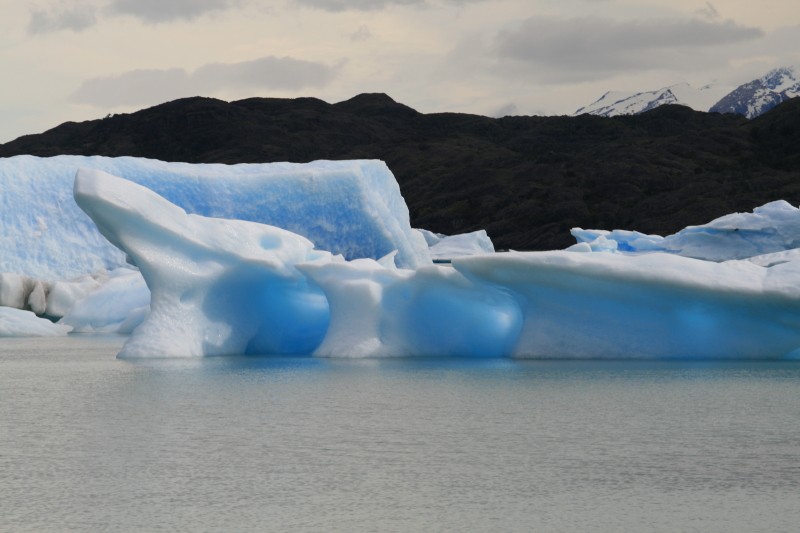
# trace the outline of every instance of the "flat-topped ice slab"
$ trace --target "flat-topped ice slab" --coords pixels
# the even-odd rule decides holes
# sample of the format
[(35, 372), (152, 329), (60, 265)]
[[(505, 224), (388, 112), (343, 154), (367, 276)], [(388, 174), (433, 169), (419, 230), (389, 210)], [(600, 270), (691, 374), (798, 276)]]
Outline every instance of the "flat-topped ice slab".
[(304, 236), (313, 242), (317, 248), (352, 258), (379, 258), (397, 249), (397, 265), (413, 268), (430, 263), (430, 257), (424, 238), (410, 227), (408, 210), (394, 176), (382, 161), (320, 161), (304, 164), (282, 163), (232, 165), (172, 163), (133, 157), (65, 156), (42, 158), (31, 156), (0, 157), (0, 251), (0, 272), (13, 272), (39, 278), (63, 279), (104, 269), (110, 270), (125, 265), (125, 257), (99, 234), (91, 220), (78, 208), (73, 199), (73, 183), (78, 168), (98, 169), (145, 186), (190, 213), (211, 217), (247, 220), (276, 226)]
[(662, 358), (689, 357), (712, 358), (776, 358), (800, 355), (800, 262), (792, 261), (764, 267), (745, 260), (717, 263), (662, 253), (654, 253), (636, 256), (613, 254), (556, 251), (548, 252), (511, 253), (458, 258), (452, 262), (455, 269), (477, 283), (496, 285), (515, 295), (522, 308), (524, 321), (513, 355), (522, 358)]

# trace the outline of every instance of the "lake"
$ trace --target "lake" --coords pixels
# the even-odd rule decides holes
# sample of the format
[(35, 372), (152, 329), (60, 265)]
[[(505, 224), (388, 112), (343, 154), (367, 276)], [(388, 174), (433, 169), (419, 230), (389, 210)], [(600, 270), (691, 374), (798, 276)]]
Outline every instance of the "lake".
[(451, 531), (796, 531), (800, 522), (800, 361), (605, 361), (438, 359), (365, 360), (225, 357), (190, 360), (120, 361), (114, 357), (123, 339), (70, 337), (66, 339), (0, 339), (0, 531)]

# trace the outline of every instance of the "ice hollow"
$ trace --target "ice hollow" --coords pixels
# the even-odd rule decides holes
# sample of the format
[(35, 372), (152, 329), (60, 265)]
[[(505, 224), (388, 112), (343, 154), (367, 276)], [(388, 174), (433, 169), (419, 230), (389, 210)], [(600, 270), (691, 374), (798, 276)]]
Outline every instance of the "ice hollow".
[(319, 356), (360, 357), (410, 356), (509, 357), (516, 342), (522, 323), (522, 312), (514, 297), (506, 292), (488, 284), (476, 284), (449, 267), (428, 266), (413, 271), (392, 269), (370, 260), (298, 265), (300, 269), (322, 288), (330, 304), (331, 322), (323, 343), (314, 353)]
[(379, 258), (396, 249), (399, 266), (414, 267), (431, 263), (424, 237), (410, 227), (408, 210), (395, 178), (382, 161), (320, 161), (304, 164), (281, 163), (232, 165), (171, 163), (134, 157), (66, 156), (49, 157), (17, 156), (0, 159), (0, 251), (0, 272), (10, 272), (47, 280), (66, 279), (125, 266), (125, 255), (112, 246), (99, 234), (91, 220), (76, 206), (72, 196), (73, 181), (78, 168), (92, 168), (125, 178), (149, 188), (190, 213), (213, 217), (247, 220), (273, 225), (307, 237), (319, 248), (351, 258)]

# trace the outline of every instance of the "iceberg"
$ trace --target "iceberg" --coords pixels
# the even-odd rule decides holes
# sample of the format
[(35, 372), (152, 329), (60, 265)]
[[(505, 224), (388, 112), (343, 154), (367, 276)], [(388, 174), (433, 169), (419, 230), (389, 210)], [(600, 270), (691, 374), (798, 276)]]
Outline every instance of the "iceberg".
[(431, 258), (435, 261), (445, 261), (457, 257), (494, 253), (495, 249), (493, 244), (485, 230), (480, 230), (468, 233), (449, 236), (432, 232), (422, 229), (417, 229), (423, 236), (428, 245)]
[(624, 230), (587, 230), (576, 228), (570, 231), (579, 244), (588, 244), (592, 251), (634, 253), (662, 252), (711, 261), (722, 261), (746, 258), (800, 248), (800, 210), (782, 199), (756, 208), (752, 213), (734, 213), (716, 219), (704, 225), (688, 227), (674, 234), (665, 237)]
[(0, 307), (0, 337), (42, 337), (65, 336), (73, 329), (66, 325), (56, 324), (46, 319), (36, 316), (33, 312), (9, 307)]
[(396, 180), (384, 163), (379, 161), (321, 161), (305, 164), (280, 163), (231, 165), (170, 163), (133, 157), (65, 156), (42, 158), (31, 156), (0, 157), (0, 225), (4, 229), (0, 234), (0, 272), (9, 272), (45, 280), (61, 280), (126, 266), (125, 255), (102, 238), (91, 220), (75, 205), (72, 194), (74, 178), (78, 168), (98, 169), (143, 185), (191, 213), (210, 217), (246, 220), (273, 225), (304, 236), (321, 248), (348, 258), (379, 258), (397, 249), (397, 265), (413, 268), (431, 263), (425, 239), (410, 227), (408, 210)]
[(491, 283), (504, 288), (515, 295), (523, 311), (524, 321), (521, 333), (512, 355), (519, 358), (564, 357), (587, 358), (656, 358), (679, 357), (724, 358), (777, 358), (797, 355), (800, 347), (800, 287), (796, 282), (800, 274), (800, 262), (787, 262), (766, 268), (749, 261), (711, 262), (662, 253), (635, 256), (556, 251), (552, 252), (523, 252), (461, 258), (453, 261), (454, 268), (476, 283)]
[[(452, 266), (429, 265), (414, 269), (397, 268), (392, 253), (380, 259), (347, 259), (315, 248), (308, 239), (283, 229), (247, 221), (217, 219), (188, 213), (147, 188), (96, 170), (80, 170), (74, 182), (75, 201), (96, 222), (99, 232), (137, 264), (151, 294), (149, 315), (143, 303), (145, 293), (132, 274), (121, 276), (139, 296), (109, 321), (110, 327), (131, 328), (139, 322), (121, 351), (120, 357), (189, 356), (236, 354), (289, 354), (334, 357), (457, 356), (534, 358), (662, 358), (666, 357), (759, 358), (800, 357), (800, 258), (796, 252), (779, 252), (748, 259), (713, 262), (660, 252), (637, 255), (565, 251), (486, 254), (452, 258)], [(110, 289), (97, 292), (92, 308), (102, 307), (103, 300), (123, 300), (120, 293)], [(91, 322), (83, 315), (74, 324)], [(90, 324), (97, 331), (105, 324)]]
[(293, 266), (298, 263), (331, 261), (331, 253), (315, 250), (309, 239), (279, 228), (247, 221), (212, 218), (191, 214), (143, 186), (96, 170), (80, 169), (74, 183), (75, 202), (94, 220), (100, 233), (127, 255), (139, 269), (151, 293), (150, 312), (133, 331), (120, 353), (119, 357), (220, 355), (229, 354), (309, 354), (319, 345), (327, 329), (329, 318), (328, 302), (320, 289), (311, 283)]
[[(150, 310), (150, 292), (140, 272), (129, 268), (119, 268), (107, 274), (92, 291), (84, 294), (68, 305), (59, 323), (71, 327), (74, 332), (87, 333), (129, 333), (144, 321)], [(56, 286), (68, 285), (63, 283), (57, 283)], [(81, 286), (79, 282), (71, 285)]]

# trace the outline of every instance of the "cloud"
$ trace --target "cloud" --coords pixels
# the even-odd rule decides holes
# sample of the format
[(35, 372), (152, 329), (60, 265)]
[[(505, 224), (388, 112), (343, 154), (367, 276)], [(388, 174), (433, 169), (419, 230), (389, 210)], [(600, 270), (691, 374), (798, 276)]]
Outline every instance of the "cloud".
[(350, 37), (352, 42), (362, 42), (368, 40), (372, 37), (371, 31), (369, 29), (366, 25), (362, 25), (353, 33), (352, 33)]
[(484, 2), (489, 0), (437, 0), (395, 0), (293, 0), (294, 4), (312, 8), (319, 9), (330, 12), (355, 11), (372, 11), (385, 9), (394, 6), (416, 6), (423, 7), (428, 6), (432, 3), (447, 4), (451, 4), (459, 6), (469, 4)]
[(714, 5), (710, 2), (706, 2), (704, 7), (696, 10), (695, 13), (707, 19), (711, 20), (720, 19), (720, 14)]
[(425, 4), (425, 0), (295, 0), (296, 4), (331, 12), (338, 12), (351, 10), (366, 11), (380, 10), (395, 5), (407, 6), (408, 5), (417, 6)]
[(107, 8), (108, 13), (116, 15), (131, 15), (147, 23), (159, 23), (180, 20), (192, 20), (210, 12), (226, 10), (236, 6), (239, 2), (235, 0), (111, 0)]
[(341, 67), (286, 57), (281, 58), (269, 56), (260, 59), (232, 64), (216, 63), (206, 65), (190, 73), (180, 68), (161, 70), (135, 70), (116, 76), (95, 78), (85, 81), (70, 98), (72, 102), (106, 108), (148, 105), (199, 94), (206, 95), (229, 89), (262, 90), (296, 90), (312, 87), (317, 88), (325, 86), (336, 76)]
[(68, 30), (79, 32), (84, 30), (96, 24), (97, 20), (95, 10), (92, 6), (84, 5), (76, 5), (69, 7), (49, 10), (37, 9), (32, 9), (28, 27), (28, 33), (32, 35), (48, 33), (63, 30)]
[(520, 113), (518, 106), (514, 103), (508, 103), (496, 109), (489, 114), (490, 117), (497, 118), (502, 118), (502, 117), (519, 115)]
[(696, 19), (661, 19), (622, 21), (596, 17), (561, 19), (535, 16), (527, 19), (514, 28), (497, 34), (493, 48), (494, 57), (505, 63), (506, 68), (537, 68), (545, 81), (577, 81), (602, 78), (624, 71), (700, 65), (703, 58), (698, 55), (701, 50), (763, 37), (764, 32), (757, 28), (740, 26), (730, 21), (713, 22)]

